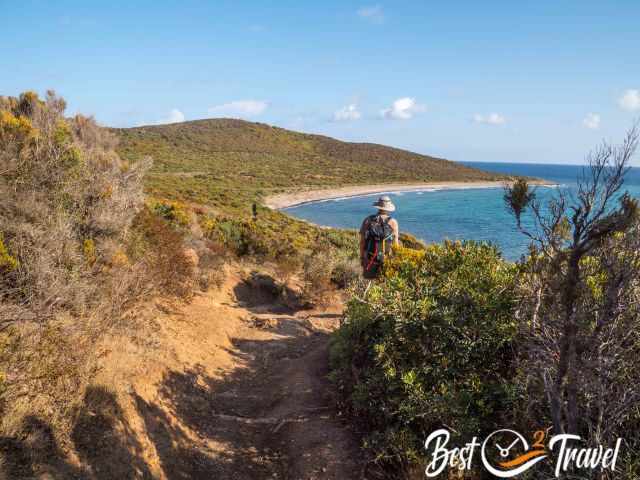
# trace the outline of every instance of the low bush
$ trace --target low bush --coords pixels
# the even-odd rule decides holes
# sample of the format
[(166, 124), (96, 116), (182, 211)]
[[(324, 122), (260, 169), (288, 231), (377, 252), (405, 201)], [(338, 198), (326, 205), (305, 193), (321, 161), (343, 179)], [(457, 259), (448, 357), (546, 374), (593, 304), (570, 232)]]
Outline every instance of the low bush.
[(174, 201), (160, 201), (156, 200), (156, 201), (151, 202), (151, 208), (156, 214), (175, 226), (184, 228), (188, 227), (191, 221), (191, 217), (188, 208), (183, 203)]
[(514, 299), (513, 294), (515, 266), (502, 260), (498, 251), (492, 246), (470, 242), (448, 242), (441, 245), (432, 245), (421, 251), (399, 247), (387, 266), (384, 278), (368, 287), (361, 285), (355, 287), (342, 326), (333, 336), (331, 348), (332, 379), (336, 382), (344, 407), (366, 432), (365, 445), (383, 468), (407, 472), (420, 461), (423, 442), (432, 430), (445, 426), (466, 441), (501, 424), (500, 419), (509, 409), (514, 394), (511, 382), (513, 362), (512, 341), (516, 332), (516, 324), (513, 315)]
[(132, 227), (132, 237), (137, 240), (131, 242), (130, 247), (131, 256), (135, 259), (145, 263), (150, 273), (149, 278), (158, 289), (164, 293), (178, 297), (185, 298), (189, 297), (192, 292), (193, 286), (194, 264), (187, 254), (183, 241), (184, 233), (174, 228), (172, 224), (145, 208), (135, 218)]
[(359, 261), (352, 257), (342, 255), (337, 258), (333, 267), (331, 274), (331, 280), (338, 288), (343, 289), (347, 288), (360, 278), (362, 268)]
[(225, 265), (229, 259), (229, 252), (224, 246), (218, 243), (207, 240), (205, 240), (198, 250), (199, 259), (197, 271), (198, 283), (201, 290), (206, 291), (212, 288), (218, 289), (222, 287), (226, 278), (226, 273)]
[(275, 272), (278, 278), (283, 284), (287, 284), (303, 267), (303, 260), (300, 255), (295, 252), (291, 252), (284, 254), (279, 257), (275, 267)]
[(304, 296), (310, 303), (321, 303), (329, 298), (331, 292), (337, 288), (343, 289), (354, 283), (360, 277), (361, 269), (359, 261), (357, 241), (355, 235), (351, 238), (343, 232), (322, 231), (315, 239), (311, 245), (309, 253), (305, 255), (303, 261), (302, 276), (304, 284)]
[(400, 242), (403, 247), (416, 250), (424, 250), (426, 247), (425, 243), (420, 240), (414, 236), (410, 234), (404, 232), (400, 234)]
[(202, 223), (203, 231), (206, 238), (219, 243), (223, 245), (238, 256), (253, 255), (257, 256), (273, 254), (273, 250), (269, 248), (264, 235), (261, 235), (254, 221), (228, 217), (206, 217)]
[(304, 259), (303, 270), (303, 293), (305, 298), (312, 303), (322, 302), (331, 289), (334, 264), (334, 260), (329, 252), (320, 252), (309, 255)]

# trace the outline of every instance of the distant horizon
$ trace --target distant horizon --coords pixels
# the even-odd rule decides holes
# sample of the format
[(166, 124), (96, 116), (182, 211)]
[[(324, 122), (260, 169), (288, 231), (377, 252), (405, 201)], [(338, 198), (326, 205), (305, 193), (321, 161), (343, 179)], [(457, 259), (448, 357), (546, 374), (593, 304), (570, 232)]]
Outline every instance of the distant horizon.
[[(466, 161), (468, 160), (461, 161), (451, 160), (458, 163), (489, 164), (502, 164), (525, 165), (552, 166), (560, 166), (583, 167), (587, 167), (590, 166), (586, 163), (564, 163), (542, 162), (526, 162), (504, 161), (474, 161)], [(627, 168), (640, 169), (640, 165), (633, 165)]]
[(0, 78), (0, 95), (16, 95), (30, 88), (41, 94), (51, 88), (68, 101), (69, 113), (92, 115), (102, 124), (119, 128), (215, 117), (238, 117), (343, 140), (389, 145), (438, 157), (474, 161), (577, 164), (604, 138), (617, 143), (640, 114), (640, 62), (633, 62), (640, 39), (640, 1), (601, 2), (596, 0), (478, 3), (356, 1), (298, 2), (286, 0), (277, 3), (185, 0), (179, 4), (160, 4), (146, 0), (133, 3), (29, 0), (3, 4), (3, 68), (11, 74)]

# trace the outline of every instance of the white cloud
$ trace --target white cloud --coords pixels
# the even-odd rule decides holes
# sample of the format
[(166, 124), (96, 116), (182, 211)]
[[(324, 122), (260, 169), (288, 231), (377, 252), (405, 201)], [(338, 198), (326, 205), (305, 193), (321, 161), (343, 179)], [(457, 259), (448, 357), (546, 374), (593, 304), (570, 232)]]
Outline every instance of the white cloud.
[(374, 5), (370, 6), (364, 6), (357, 10), (357, 15), (362, 18), (366, 19), (374, 23), (378, 24), (383, 23), (385, 18), (383, 10), (381, 5)]
[(625, 110), (631, 111), (635, 111), (640, 110), (640, 90), (634, 89), (629, 89), (624, 92), (623, 96), (619, 98), (618, 103), (621, 108)]
[(333, 121), (352, 121), (361, 119), (361, 114), (358, 109), (356, 104), (350, 104), (334, 112), (333, 117)]
[(403, 97), (394, 101), (390, 108), (384, 109), (380, 112), (381, 116), (385, 118), (405, 120), (410, 119), (417, 113), (425, 111), (426, 107), (417, 103), (415, 99), (410, 97)]
[(480, 114), (476, 113), (473, 117), (473, 120), (475, 123), (492, 125), (502, 125), (506, 123), (505, 117), (498, 113), (491, 113), (487, 115)]
[(176, 109), (172, 109), (169, 116), (169, 122), (167, 123), (173, 123), (184, 122), (185, 120), (185, 116), (180, 110)]
[(157, 124), (167, 124), (185, 122), (185, 115), (179, 110), (174, 108), (170, 111), (168, 116), (155, 122)]
[(583, 120), (583, 124), (586, 128), (594, 130), (598, 129), (600, 126), (601, 118), (599, 114), (592, 113), (588, 113), (584, 119)]
[(268, 103), (264, 101), (252, 100), (237, 100), (239, 101), (234, 101), (224, 104), (215, 106), (208, 109), (208, 114), (213, 116), (234, 117), (238, 117), (242, 118), (247, 117), (254, 117), (263, 113), (268, 108)]

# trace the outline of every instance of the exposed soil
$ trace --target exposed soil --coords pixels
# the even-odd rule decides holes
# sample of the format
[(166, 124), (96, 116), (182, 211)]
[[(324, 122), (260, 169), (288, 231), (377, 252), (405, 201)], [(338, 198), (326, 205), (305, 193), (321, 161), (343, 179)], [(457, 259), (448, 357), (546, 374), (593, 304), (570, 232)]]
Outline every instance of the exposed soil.
[(186, 479), (301, 479), (358, 479), (363, 477), (358, 437), (341, 420), (332, 400), (333, 388), (327, 378), (329, 333), (338, 326), (342, 308), (339, 302), (322, 309), (298, 311), (281, 303), (268, 288), (244, 282), (248, 272), (235, 271), (231, 274), (221, 290), (198, 295), (190, 304), (177, 308), (157, 319), (157, 330), (151, 336), (147, 331), (138, 338), (115, 337), (105, 344), (105, 365), (88, 391), (72, 433), (72, 445), (67, 454), (47, 440), (50, 461), (45, 465), (28, 465), (30, 456), (24, 445), (16, 445), (17, 453), (23, 456), (20, 469), (8, 467), (8, 477), (125, 479), (133, 478)]

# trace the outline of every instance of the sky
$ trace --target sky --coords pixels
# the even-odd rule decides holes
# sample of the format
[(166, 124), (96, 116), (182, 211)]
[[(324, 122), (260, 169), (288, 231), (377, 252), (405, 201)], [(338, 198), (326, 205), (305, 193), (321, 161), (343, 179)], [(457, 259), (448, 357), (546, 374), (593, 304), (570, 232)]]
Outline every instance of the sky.
[(534, 2), (491, 0), (361, 2), (326, 0), (320, 2), (284, 0), (258, 1), (155, 0), (94, 2), (63, 0), (55, 1), (0, 1), (0, 95), (16, 95), (25, 90), (54, 90), (68, 101), (69, 113), (93, 115), (102, 125), (122, 127), (219, 117), (244, 118), (300, 131), (323, 134), (348, 141), (375, 142), (460, 161), (582, 163), (586, 153), (604, 139), (617, 142), (640, 115), (640, 0), (541, 0)]

